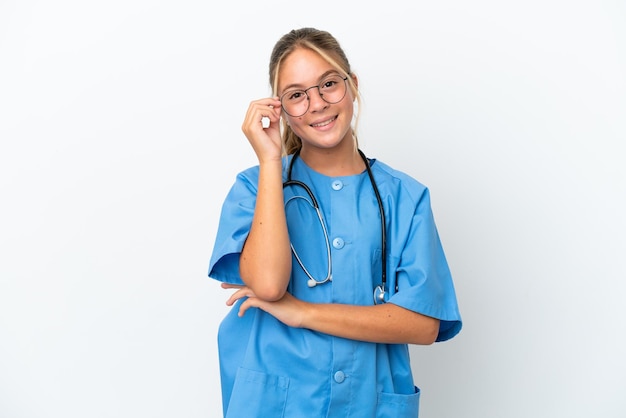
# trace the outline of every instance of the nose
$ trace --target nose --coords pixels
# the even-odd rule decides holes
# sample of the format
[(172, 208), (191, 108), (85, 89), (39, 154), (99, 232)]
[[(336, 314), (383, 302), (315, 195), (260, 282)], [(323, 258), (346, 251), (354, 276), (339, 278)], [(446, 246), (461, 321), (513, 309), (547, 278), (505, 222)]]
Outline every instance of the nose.
[[(324, 100), (320, 91), (319, 86), (315, 86), (307, 91), (307, 94), (309, 102), (309, 111), (317, 111), (325, 109), (329, 104)], [(316, 93), (311, 93), (314, 91)]]

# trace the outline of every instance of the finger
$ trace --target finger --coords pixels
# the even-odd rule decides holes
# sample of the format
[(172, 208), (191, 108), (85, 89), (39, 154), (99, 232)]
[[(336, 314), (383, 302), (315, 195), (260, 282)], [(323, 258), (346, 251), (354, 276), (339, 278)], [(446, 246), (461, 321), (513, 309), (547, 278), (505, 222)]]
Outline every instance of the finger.
[(244, 316), (246, 311), (250, 308), (259, 308), (260, 306), (261, 301), (257, 298), (253, 297), (251, 297), (246, 300), (240, 305), (238, 314), (239, 318)]
[(242, 291), (238, 290), (229, 296), (229, 297), (226, 301), (226, 305), (229, 306), (230, 306), (234, 305), (237, 301), (243, 297), (240, 292)]
[(226, 302), (227, 306), (231, 306), (240, 299), (247, 297), (249, 298), (251, 297), (255, 297), (255, 294), (247, 287), (242, 287), (235, 292), (230, 296)]
[(279, 120), (281, 115), (281, 105), (279, 100), (274, 98), (270, 99), (264, 99), (252, 102), (250, 105), (248, 113), (249, 118), (248, 121), (253, 123), (257, 123), (261, 121), (261, 119), (266, 118), (271, 122), (275, 122)]
[(275, 116), (280, 116), (281, 109), (281, 103), (278, 99), (274, 98), (265, 98), (267, 99), (262, 99), (251, 102), (248, 108), (248, 113), (253, 114), (256, 112), (262, 113), (268, 116), (271, 114)]
[(261, 115), (261, 119), (260, 121), (263, 129), (266, 129), (270, 127), (272, 123), (280, 122), (281, 112), (282, 114), (280, 105), (269, 104), (266, 108), (262, 107), (259, 111)]
[(236, 284), (222, 282), (220, 286), (224, 289), (239, 289), (245, 286)]
[(250, 305), (246, 303), (251, 299), (248, 299), (241, 304), (239, 308), (238, 315), (239, 317), (243, 317), (249, 306)]

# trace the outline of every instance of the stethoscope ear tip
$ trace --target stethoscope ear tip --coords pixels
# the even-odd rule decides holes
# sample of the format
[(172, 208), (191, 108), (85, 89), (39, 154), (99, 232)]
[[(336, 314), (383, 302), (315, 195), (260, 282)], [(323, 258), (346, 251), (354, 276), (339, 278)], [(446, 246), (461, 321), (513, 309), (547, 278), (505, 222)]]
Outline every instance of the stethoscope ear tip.
[(309, 279), (307, 282), (308, 287), (311, 288), (315, 287), (317, 284), (317, 282), (313, 279)]

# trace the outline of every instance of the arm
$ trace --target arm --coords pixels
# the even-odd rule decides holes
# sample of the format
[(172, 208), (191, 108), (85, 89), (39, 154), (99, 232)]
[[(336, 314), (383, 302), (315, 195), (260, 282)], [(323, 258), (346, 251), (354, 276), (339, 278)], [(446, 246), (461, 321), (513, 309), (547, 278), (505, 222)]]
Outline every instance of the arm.
[[(279, 300), (285, 293), (291, 275), (291, 252), (284, 208), (282, 178), (281, 142), (278, 124), (280, 120), (280, 102), (275, 99), (263, 99), (251, 103), (242, 127), (243, 131), (257, 154), (260, 169), (255, 210), (250, 231), (240, 255), (240, 275), (245, 284), (261, 299), (269, 301)], [(265, 129), (261, 126), (261, 118), (265, 116), (270, 118), (270, 126)]]
[(428, 345), (434, 342), (438, 333), (439, 323), (437, 319), (421, 315), (391, 303), (381, 304), (382, 305), (365, 306), (334, 304), (308, 304), (303, 311), (301, 327), (340, 337), (363, 341), (394, 344), (399, 343)]
[(391, 303), (369, 306), (364, 306), (340, 304), (317, 304), (300, 301), (287, 292), (279, 301), (269, 302), (258, 298), (250, 288), (226, 284), (222, 284), (223, 288), (239, 289), (227, 300), (227, 305), (233, 305), (238, 299), (247, 298), (240, 307), (239, 316), (243, 315), (247, 309), (254, 307), (264, 310), (288, 326), (309, 329), (339, 337), (368, 342), (396, 344), (416, 344), (427, 345), (435, 342), (439, 329), (439, 320), (416, 313)]
[(240, 274), (244, 283), (253, 290), (255, 294), (262, 299), (270, 301), (279, 300), (285, 293), (291, 275), (291, 254), (283, 201), (282, 178), (282, 167), (279, 159), (278, 163), (261, 163), (259, 181), (259, 189), (251, 228), (240, 257)]

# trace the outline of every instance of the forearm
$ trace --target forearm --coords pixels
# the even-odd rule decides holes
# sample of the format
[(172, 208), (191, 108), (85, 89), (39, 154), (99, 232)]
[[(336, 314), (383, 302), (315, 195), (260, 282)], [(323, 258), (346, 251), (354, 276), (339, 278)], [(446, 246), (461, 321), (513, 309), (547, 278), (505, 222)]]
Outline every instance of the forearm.
[(405, 343), (425, 345), (433, 343), (438, 333), (439, 323), (437, 319), (422, 315), (390, 303), (371, 306), (362, 306), (338, 304), (310, 304), (306, 303), (303, 307), (301, 327), (340, 337), (357, 340), (381, 343)]
[(282, 178), (282, 166), (280, 160), (261, 164), (258, 185), (258, 191), (254, 215), (250, 231), (240, 257), (240, 274), (244, 283), (253, 290), (258, 297), (270, 301), (280, 299), (286, 290), (291, 272), (291, 260), (290, 245), (284, 209)]

